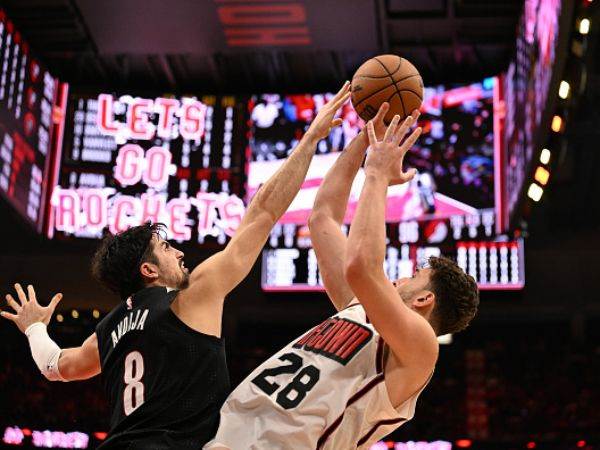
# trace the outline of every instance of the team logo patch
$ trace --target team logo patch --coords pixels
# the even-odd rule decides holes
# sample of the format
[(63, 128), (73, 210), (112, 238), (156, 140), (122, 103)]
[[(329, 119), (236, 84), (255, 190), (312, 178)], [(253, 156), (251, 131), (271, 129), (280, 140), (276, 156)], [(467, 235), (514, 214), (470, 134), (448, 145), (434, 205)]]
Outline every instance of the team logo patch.
[(373, 333), (370, 329), (360, 324), (347, 319), (334, 317), (327, 320), (309, 332), (292, 345), (294, 348), (301, 349), (322, 355), (345, 365), (371, 340)]

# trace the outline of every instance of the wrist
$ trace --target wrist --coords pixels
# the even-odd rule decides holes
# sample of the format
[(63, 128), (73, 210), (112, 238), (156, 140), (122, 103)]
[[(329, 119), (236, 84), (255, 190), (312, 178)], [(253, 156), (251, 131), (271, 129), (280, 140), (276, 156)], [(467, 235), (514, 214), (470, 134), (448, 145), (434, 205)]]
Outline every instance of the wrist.
[(321, 138), (312, 127), (309, 127), (309, 128), (305, 133), (302, 139), (303, 140), (310, 144), (316, 145), (321, 139)]
[(42, 327), (45, 329), (47, 328), (45, 324), (41, 321), (36, 321), (27, 326), (24, 330), (24, 333), (28, 338), (33, 331), (34, 330)]
[(378, 182), (387, 183), (389, 182), (388, 177), (385, 170), (370, 166), (366, 166), (365, 169), (365, 175), (367, 179), (372, 178), (371, 182)]

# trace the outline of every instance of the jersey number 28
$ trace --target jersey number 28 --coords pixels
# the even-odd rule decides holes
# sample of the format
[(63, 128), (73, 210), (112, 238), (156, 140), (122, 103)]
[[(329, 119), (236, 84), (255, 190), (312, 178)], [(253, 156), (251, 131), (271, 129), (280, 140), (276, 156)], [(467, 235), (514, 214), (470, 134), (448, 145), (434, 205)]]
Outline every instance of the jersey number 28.
[(144, 386), (142, 379), (144, 372), (144, 363), (142, 355), (137, 351), (133, 351), (126, 355), (124, 366), (124, 379), (125, 387), (123, 397), (124, 412), (127, 417), (140, 406), (144, 403)]
[(306, 396), (318, 381), (320, 376), (320, 371), (313, 364), (302, 368), (303, 362), (301, 357), (293, 353), (287, 353), (280, 356), (278, 360), (290, 362), (289, 364), (267, 369), (264, 370), (251, 381), (268, 395), (274, 394), (280, 387), (279, 383), (268, 381), (266, 377), (273, 377), (283, 374), (296, 374), (292, 380), (282, 389), (277, 393), (276, 402), (285, 409), (290, 409), (296, 407)]

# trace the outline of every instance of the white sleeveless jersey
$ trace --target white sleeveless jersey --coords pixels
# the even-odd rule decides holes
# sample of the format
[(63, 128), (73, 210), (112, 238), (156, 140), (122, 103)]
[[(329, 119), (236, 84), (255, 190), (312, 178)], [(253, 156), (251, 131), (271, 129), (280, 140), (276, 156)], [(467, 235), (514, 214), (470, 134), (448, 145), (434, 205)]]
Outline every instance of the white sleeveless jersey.
[(221, 410), (220, 425), (216, 436), (204, 449), (259, 450), (307, 449), (330, 450), (367, 449), (373, 444), (413, 417), (417, 398), (422, 389), (397, 408), (391, 404), (384, 381), (384, 341), (369, 322), (362, 306), (358, 302), (339, 312), (288, 345), (252, 372), (230, 395)]

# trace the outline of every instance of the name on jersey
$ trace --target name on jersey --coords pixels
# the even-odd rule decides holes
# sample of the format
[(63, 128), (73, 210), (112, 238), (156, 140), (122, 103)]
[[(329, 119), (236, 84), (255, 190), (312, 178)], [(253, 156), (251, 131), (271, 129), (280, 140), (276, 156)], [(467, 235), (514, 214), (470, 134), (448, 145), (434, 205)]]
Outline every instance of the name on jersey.
[(322, 355), (345, 365), (369, 342), (373, 335), (372, 330), (360, 324), (347, 319), (334, 317), (327, 320), (309, 332), (292, 345), (294, 348), (301, 349)]
[(121, 320), (117, 326), (111, 333), (112, 343), (114, 348), (122, 337), (127, 333), (133, 330), (143, 330), (147, 316), (150, 310), (146, 309), (144, 310), (139, 310), (131, 312)]

